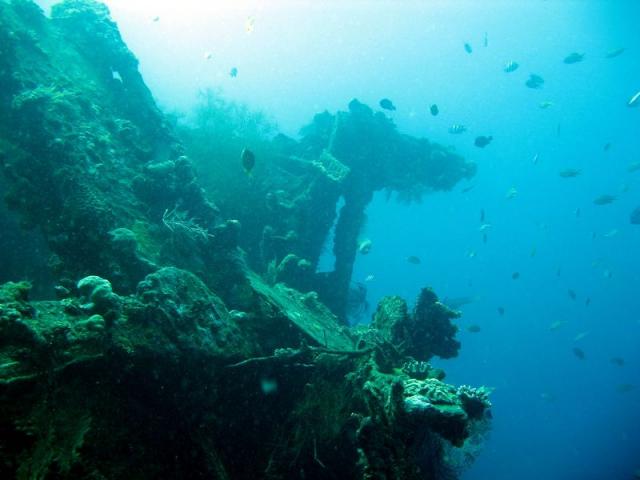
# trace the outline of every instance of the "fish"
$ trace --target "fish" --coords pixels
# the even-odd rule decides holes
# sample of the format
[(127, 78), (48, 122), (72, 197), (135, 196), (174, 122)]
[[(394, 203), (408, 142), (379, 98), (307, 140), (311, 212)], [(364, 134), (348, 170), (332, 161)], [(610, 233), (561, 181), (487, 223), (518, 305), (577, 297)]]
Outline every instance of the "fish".
[(364, 280), (366, 282), (370, 282), (374, 280), (375, 278), (376, 277), (372, 274), (370, 274), (366, 276)]
[(573, 168), (569, 168), (559, 172), (559, 175), (563, 178), (574, 178), (580, 175), (581, 174), (581, 170)]
[(473, 50), (472, 51), (472, 46), (468, 43), (464, 43), (464, 51), (465, 49), (466, 53), (471, 54)]
[(502, 307), (498, 307), (498, 309), (497, 310), (500, 316), (504, 316), (505, 312), (505, 309)]
[(576, 342), (581, 340), (587, 336), (588, 336), (590, 332), (588, 331), (578, 333), (573, 339), (573, 342)]
[(627, 168), (627, 172), (632, 173), (639, 171), (640, 171), (640, 162), (636, 162), (629, 164)]
[(249, 316), (247, 312), (236, 310), (229, 310), (229, 315), (232, 319), (237, 320), (245, 320), (249, 318)]
[(630, 215), (630, 223), (636, 225), (640, 225), (640, 206), (639, 206), (632, 211)]
[(574, 214), (576, 218), (579, 218), (581, 213), (581, 209), (579, 207), (575, 209)]
[(540, 398), (544, 401), (548, 402), (552, 402), (556, 400), (556, 397), (552, 394), (547, 392), (543, 392), (540, 394)]
[(590, 297), (587, 297), (585, 300), (585, 306), (588, 307), (590, 305), (591, 301)]
[(609, 151), (612, 145), (609, 141), (608, 143), (607, 143), (603, 146), (603, 150), (606, 152)]
[(518, 190), (514, 187), (511, 187), (507, 192), (505, 196), (506, 199), (511, 199), (515, 198), (518, 194)]
[(540, 76), (536, 74), (530, 74), (529, 78), (525, 83), (525, 84), (528, 88), (537, 89), (541, 88), (544, 83), (544, 79)]
[(461, 193), (467, 193), (475, 188), (475, 183), (474, 185), (470, 185), (461, 189)]
[(478, 333), (481, 331), (481, 327), (479, 325), (475, 324), (472, 324), (466, 327), (467, 331), (471, 333)]
[(568, 290), (568, 295), (572, 300), (576, 300), (577, 296), (575, 292), (571, 289)]
[(154, 23), (159, 21), (160, 19), (160, 17), (159, 16), (155, 16), (153, 17), (152, 18), (152, 22), (154, 22)]
[(416, 265), (422, 264), (421, 263), (421, 259), (418, 257), (413, 255), (406, 257), (406, 261), (411, 264)]
[(581, 360), (585, 359), (585, 354), (583, 350), (577, 347), (574, 347), (572, 350), (575, 356)]
[(448, 132), (451, 134), (459, 134), (463, 133), (467, 130), (466, 126), (465, 126), (461, 124), (453, 124), (450, 128), (449, 126)]
[(620, 367), (624, 366), (625, 362), (625, 361), (623, 358), (619, 357), (614, 357), (610, 359), (611, 363)]
[(639, 90), (636, 94), (631, 97), (627, 103), (628, 106), (631, 107), (635, 107), (639, 105), (640, 105), (640, 92)]
[(485, 219), (485, 213), (484, 209), (481, 209), (480, 214), (480, 220), (481, 224), (483, 224)]
[(617, 385), (616, 390), (617, 392), (622, 393), (628, 393), (634, 390), (635, 386), (632, 384), (627, 383), (624, 383)]
[(477, 253), (473, 250), (470, 250), (467, 254), (468, 258), (471, 258), (469, 259), (475, 258), (476, 254)]
[(240, 157), (242, 166), (246, 174), (250, 176), (253, 169), (255, 165), (255, 154), (247, 148), (244, 148), (241, 153)]
[(542, 109), (546, 109), (553, 106), (554, 104), (553, 102), (549, 101), (544, 101), (539, 103), (539, 108)]
[(479, 228), (480, 231), (483, 232), (484, 232), (492, 228), (492, 225), (488, 223), (483, 223)]
[(593, 204), (601, 206), (605, 205), (610, 204), (616, 199), (616, 196), (608, 194), (604, 194), (594, 199)]
[(574, 64), (583, 61), (585, 54), (581, 54), (576, 52), (573, 52), (564, 58), (563, 62), (566, 64)]
[(519, 68), (519, 64), (517, 62), (513, 61), (508, 61), (504, 66), (503, 71), (507, 73), (511, 73), (515, 71)]
[(513, 272), (511, 276), (512, 279), (515, 280), (519, 279), (520, 277), (520, 273), (518, 272)]
[(488, 34), (489, 33), (485, 32), (483, 41), (483, 45), (485, 48), (488, 47)]
[(484, 245), (485, 243), (486, 245), (487, 241), (488, 238), (486, 233), (484, 233), (482, 237)]
[(556, 331), (567, 323), (567, 321), (558, 320), (553, 322), (552, 322), (549, 327), (549, 330), (554, 331)]
[(532, 159), (532, 162), (534, 165), (538, 163), (539, 158), (539, 154), (535, 154)]
[(397, 110), (396, 109), (396, 108), (391, 100), (387, 98), (382, 98), (379, 102), (380, 107), (386, 110), (393, 111)]
[(249, 16), (246, 20), (244, 25), (245, 33), (249, 34), (253, 33), (253, 32), (255, 28), (255, 19), (253, 16)]
[(569, 65), (580, 62), (585, 59), (584, 58), (584, 53), (580, 53), (574, 52), (568, 55), (564, 58), (563, 62)]
[(238, 70), (237, 67), (232, 67), (229, 73), (230, 77), (235, 78), (236, 78), (238, 74)]
[(446, 297), (440, 302), (445, 305), (452, 310), (458, 310), (462, 307), (466, 305), (470, 304), (478, 300), (478, 297), (462, 296), (464, 297), (454, 297), (452, 298)]
[(372, 246), (372, 241), (369, 239), (365, 239), (358, 244), (358, 250), (360, 254), (364, 255), (368, 254), (371, 250)]
[(533, 246), (530, 252), (530, 257), (533, 258), (536, 256), (537, 252), (537, 248), (534, 246)]
[(615, 228), (604, 234), (603, 233), (603, 237), (607, 238), (611, 238), (617, 235), (619, 231), (619, 230)]
[(491, 143), (493, 137), (491, 136), (477, 136), (473, 144), (477, 147), (482, 148), (486, 147), (489, 143)]
[(205, 60), (211, 60), (213, 58), (213, 54), (210, 52), (205, 52), (203, 56)]
[(626, 49), (624, 48), (617, 48), (609, 51), (605, 54), (605, 58), (610, 59), (614, 58), (622, 54)]
[(439, 113), (439, 109), (437, 105), (438, 104), (432, 104), (430, 107), (430, 112), (432, 116), (437, 116)]

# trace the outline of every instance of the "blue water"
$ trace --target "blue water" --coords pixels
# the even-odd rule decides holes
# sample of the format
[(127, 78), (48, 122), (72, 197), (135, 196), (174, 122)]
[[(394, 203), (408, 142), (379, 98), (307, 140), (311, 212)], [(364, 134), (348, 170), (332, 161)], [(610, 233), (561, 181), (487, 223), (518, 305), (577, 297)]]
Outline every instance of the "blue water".
[[(404, 206), (380, 193), (368, 208), (369, 221), (361, 237), (373, 240), (371, 254), (357, 258), (353, 281), (375, 276), (367, 285), (372, 306), (382, 295), (397, 294), (412, 300), (422, 286), (432, 285), (441, 297), (473, 296), (460, 321), (462, 348), (459, 358), (436, 362), (447, 370), (449, 382), (494, 386), (494, 427), (484, 451), (464, 479), (631, 479), (640, 462), (640, 226), (629, 224), (629, 213), (640, 204), (640, 172), (628, 173), (627, 165), (640, 161), (640, 108), (627, 108), (626, 101), (640, 89), (640, 36), (637, 32), (640, 1), (533, 1), (511, 2), (493, 0), (485, 2), (432, 1), (428, 2), (271, 2), (108, 2), (128, 44), (139, 58), (143, 75), (163, 109), (189, 111), (202, 87), (220, 88), (224, 95), (268, 113), (285, 133), (293, 135), (319, 111), (345, 109), (352, 97), (376, 107), (380, 98), (389, 97), (398, 108), (391, 115), (401, 131), (455, 147), (459, 153), (478, 163), (478, 176), (451, 192), (431, 194), (419, 205)], [(540, 74), (546, 82), (540, 91), (524, 87), (529, 73)], [(494, 141), (483, 150), (472, 145), (476, 135), (493, 135)], [(572, 52), (586, 53), (583, 62), (567, 66), (562, 59)], [(597, 206), (592, 201), (603, 193), (617, 196), (611, 205)], [(482, 208), (490, 225), (485, 244), (479, 229)], [(446, 132), (454, 122), (468, 126), (468, 132), (455, 136)], [(557, 174), (568, 167), (582, 170), (577, 178), (563, 179)], [(521, 67), (513, 73), (502, 72), (505, 62), (515, 60)], [(605, 59), (605, 53), (621, 46), (627, 50), (617, 58)], [(437, 102), (441, 113), (433, 118), (427, 108)], [(409, 254), (421, 258), (420, 266), (406, 262)], [(628, 393), (617, 391), (622, 383), (636, 386)], [(254, 18), (252, 33), (245, 32), (247, 17)], [(583, 361), (573, 355), (574, 346), (585, 352)], [(465, 326), (479, 324), (480, 333), (469, 333)], [(624, 367), (611, 363), (611, 357), (625, 358)], [(542, 101), (554, 102), (547, 110), (538, 107)], [(233, 66), (239, 70), (236, 79), (227, 74)], [(514, 198), (505, 198), (512, 187), (518, 191)], [(464, 52), (465, 41), (473, 47), (471, 55)]]

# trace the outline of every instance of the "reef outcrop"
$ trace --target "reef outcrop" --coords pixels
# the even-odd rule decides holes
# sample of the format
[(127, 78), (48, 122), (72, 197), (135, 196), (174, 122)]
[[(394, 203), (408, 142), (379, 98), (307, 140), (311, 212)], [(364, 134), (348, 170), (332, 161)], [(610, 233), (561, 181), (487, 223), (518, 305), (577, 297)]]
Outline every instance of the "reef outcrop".
[[(355, 100), (345, 112), (318, 114), (297, 141), (278, 134), (260, 151), (252, 179), (239, 170), (238, 154), (214, 156), (217, 174), (204, 181), (195, 174), (207, 152), (207, 122), (179, 130), (157, 107), (105, 6), (91, 0), (67, 0), (53, 7), (49, 18), (30, 0), (0, 1), (0, 188), (3, 195), (0, 282), (0, 472), (1, 478), (100, 478), (432, 479), (452, 478), (475, 454), (479, 440), (489, 427), (491, 406), (486, 389), (445, 384), (443, 371), (427, 363), (432, 357), (455, 357), (461, 344), (455, 339), (457, 314), (440, 303), (432, 290), (422, 290), (413, 313), (398, 296), (383, 299), (370, 326), (349, 328), (344, 321), (350, 280), (365, 209), (375, 191), (387, 188), (411, 199), (433, 190), (446, 190), (475, 173), (474, 165), (437, 144), (400, 134), (388, 118)], [(323, 245), (333, 227), (335, 266), (331, 273), (316, 272)]]
[(434, 376), (421, 377), (414, 368), (397, 369), (405, 355), (372, 326), (360, 334), (340, 326), (335, 316), (314, 298), (281, 286), (271, 287), (254, 278), (258, 301), (251, 313), (231, 310), (192, 273), (169, 266), (147, 276), (137, 287), (135, 295), (114, 295), (107, 280), (94, 276), (79, 280), (76, 295), (55, 301), (30, 302), (28, 283), (8, 283), (0, 287), (0, 446), (3, 456), (0, 473), (5, 478), (129, 478), (193, 478), (201, 476), (220, 479), (256, 477), (282, 479), (304, 472), (305, 478), (353, 478), (440, 479), (462, 467), (444, 455), (444, 451), (463, 450), (477, 441), (488, 427), (490, 406), (487, 390), (447, 385)]

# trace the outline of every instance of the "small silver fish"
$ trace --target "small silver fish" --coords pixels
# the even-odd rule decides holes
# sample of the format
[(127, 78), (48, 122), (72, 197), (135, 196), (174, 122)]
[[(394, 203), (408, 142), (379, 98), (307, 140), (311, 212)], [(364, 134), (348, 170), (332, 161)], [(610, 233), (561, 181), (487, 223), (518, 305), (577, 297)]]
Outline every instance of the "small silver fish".
[(513, 61), (510, 61), (506, 63), (503, 69), (504, 72), (509, 73), (513, 72), (519, 68), (519, 64), (517, 62)]
[(609, 59), (614, 58), (622, 54), (625, 50), (625, 48), (616, 48), (618, 49), (610, 50), (605, 56), (605, 58)]
[(627, 104), (630, 107), (635, 107), (639, 105), (640, 105), (640, 92), (639, 90), (636, 94), (631, 97)]
[(461, 124), (453, 124), (448, 130), (449, 133), (454, 134), (459, 134), (463, 133), (467, 130), (466, 126), (465, 126)]

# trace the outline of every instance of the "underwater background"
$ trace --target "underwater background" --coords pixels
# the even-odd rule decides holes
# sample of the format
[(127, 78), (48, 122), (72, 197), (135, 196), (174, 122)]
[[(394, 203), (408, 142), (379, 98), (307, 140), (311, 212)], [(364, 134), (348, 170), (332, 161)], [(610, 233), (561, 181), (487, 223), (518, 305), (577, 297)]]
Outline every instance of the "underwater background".
[[(630, 223), (630, 213), (640, 205), (640, 109), (626, 105), (640, 88), (640, 36), (637, 32), (640, 4), (634, 1), (340, 2), (157, 2), (113, 0), (107, 3), (126, 43), (140, 61), (140, 72), (162, 110), (187, 123), (207, 88), (225, 101), (239, 103), (294, 139), (316, 112), (344, 110), (353, 97), (390, 116), (400, 132), (454, 147), (456, 153), (477, 164), (477, 175), (446, 192), (435, 192), (412, 204), (378, 191), (367, 209), (367, 222), (359, 237), (372, 243), (370, 251), (357, 257), (351, 282), (366, 286), (367, 296), (351, 314), (353, 323), (367, 323), (382, 296), (395, 294), (412, 300), (426, 284), (464, 315), (457, 321), (462, 348), (457, 358), (432, 362), (446, 370), (448, 383), (492, 386), (492, 429), (482, 451), (463, 479), (627, 479), (640, 467), (640, 226)], [(541, 88), (529, 88), (524, 84), (532, 73), (545, 79)], [(473, 144), (479, 135), (493, 138), (483, 149)], [(378, 105), (386, 97), (397, 108), (389, 112)], [(564, 62), (573, 51), (585, 55), (579, 62)], [(332, 258), (329, 248), (321, 264), (330, 269)], [(460, 135), (448, 131), (456, 124), (467, 127)], [(505, 72), (507, 62), (518, 62), (517, 70)], [(440, 111), (434, 116), (428, 108), (435, 103)], [(54, 2), (38, 2), (45, 10)]]

